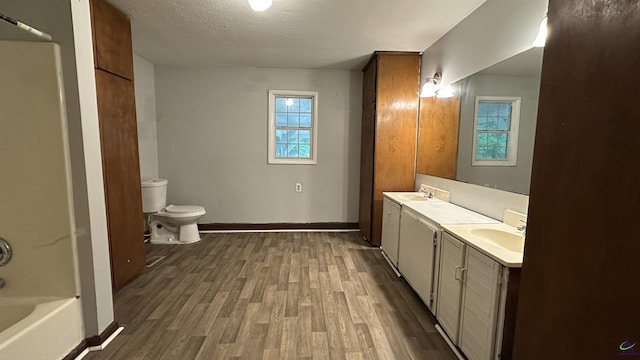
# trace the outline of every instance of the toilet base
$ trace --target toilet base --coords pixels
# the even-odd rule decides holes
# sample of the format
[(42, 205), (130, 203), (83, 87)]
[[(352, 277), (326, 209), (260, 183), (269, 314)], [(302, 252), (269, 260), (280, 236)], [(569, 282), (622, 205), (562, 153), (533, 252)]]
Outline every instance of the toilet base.
[(181, 225), (177, 225), (161, 221), (156, 218), (152, 218), (149, 223), (151, 230), (150, 242), (153, 244), (188, 244), (197, 242), (201, 240), (198, 230), (197, 223)]

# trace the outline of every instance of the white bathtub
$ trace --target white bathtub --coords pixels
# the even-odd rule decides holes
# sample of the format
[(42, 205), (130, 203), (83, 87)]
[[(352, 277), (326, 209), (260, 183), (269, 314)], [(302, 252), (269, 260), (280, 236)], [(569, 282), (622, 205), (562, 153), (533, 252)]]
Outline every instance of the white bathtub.
[(74, 298), (61, 299), (42, 297), (44, 298), (0, 298), (0, 360), (48, 360), (61, 359), (83, 340), (83, 330), (80, 299)]

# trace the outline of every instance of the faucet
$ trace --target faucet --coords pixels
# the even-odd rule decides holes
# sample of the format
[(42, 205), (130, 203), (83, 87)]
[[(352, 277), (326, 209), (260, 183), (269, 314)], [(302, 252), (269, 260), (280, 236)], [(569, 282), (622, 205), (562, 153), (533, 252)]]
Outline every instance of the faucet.
[(522, 220), (518, 220), (523, 224), (517, 226), (517, 228), (515, 228), (519, 231), (522, 231), (522, 234), (525, 235), (526, 235), (526, 228), (527, 226), (525, 221), (521, 219)]
[(425, 198), (429, 199), (433, 198), (434, 192), (433, 190), (425, 189), (420, 189), (420, 193), (421, 192), (423, 193)]

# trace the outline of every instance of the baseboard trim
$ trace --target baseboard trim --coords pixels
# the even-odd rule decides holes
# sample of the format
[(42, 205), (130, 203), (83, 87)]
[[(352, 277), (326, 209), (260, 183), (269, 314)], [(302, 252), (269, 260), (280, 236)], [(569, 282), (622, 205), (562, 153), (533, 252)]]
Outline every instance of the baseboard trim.
[(204, 232), (207, 231), (258, 231), (297, 230), (358, 230), (359, 228), (358, 223), (329, 223), (325, 222), (323, 223), (250, 223), (220, 223), (198, 224), (199, 230)]
[(81, 341), (70, 353), (65, 356), (62, 360), (73, 360), (77, 358), (86, 350), (91, 347), (95, 347), (100, 346), (119, 329), (119, 324), (114, 320), (101, 334), (86, 338)]

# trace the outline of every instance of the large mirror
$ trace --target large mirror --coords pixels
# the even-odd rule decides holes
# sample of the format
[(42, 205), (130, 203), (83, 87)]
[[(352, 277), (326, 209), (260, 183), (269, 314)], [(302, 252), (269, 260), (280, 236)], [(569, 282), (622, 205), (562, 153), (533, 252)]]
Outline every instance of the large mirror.
[(421, 98), (420, 108), (417, 163), (417, 173), (436, 176), (528, 195), (529, 190), (537, 114), (543, 48), (533, 48), (470, 76), (454, 84), (455, 96), (448, 98)]

